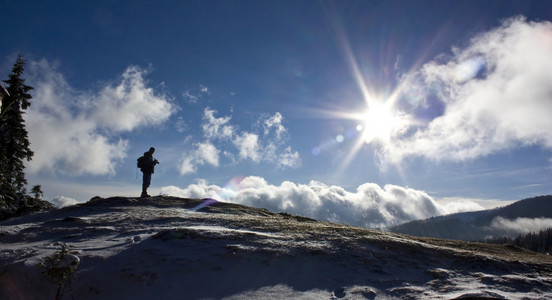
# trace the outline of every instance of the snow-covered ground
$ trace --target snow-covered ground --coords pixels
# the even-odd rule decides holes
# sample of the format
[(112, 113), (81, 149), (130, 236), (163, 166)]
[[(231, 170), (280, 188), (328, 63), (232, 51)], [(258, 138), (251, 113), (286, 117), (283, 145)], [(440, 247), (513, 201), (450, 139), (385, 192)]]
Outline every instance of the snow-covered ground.
[(119, 198), (99, 199), (80, 205), (0, 222), (0, 299), (54, 299), (58, 285), (40, 273), (39, 263), (61, 249), (55, 242), (65, 243), (80, 259), (74, 278), (64, 290), (63, 299), (80, 299), (411, 299), (451, 299), (471, 296), (504, 299), (552, 299), (552, 261), (550, 257), (511, 247), (419, 238), (315, 221), (305, 218), (273, 213), (265, 210), (207, 200), (183, 199), (167, 197), (155, 197), (147, 199)]

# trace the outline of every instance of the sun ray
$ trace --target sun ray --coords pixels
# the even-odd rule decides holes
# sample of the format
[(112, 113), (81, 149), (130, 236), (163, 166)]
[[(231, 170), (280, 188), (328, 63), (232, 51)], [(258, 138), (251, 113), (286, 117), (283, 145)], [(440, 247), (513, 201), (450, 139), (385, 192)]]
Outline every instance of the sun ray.
[(328, 16), (334, 28), (335, 34), (339, 44), (341, 50), (342, 50), (348, 65), (355, 80), (355, 81), (361, 92), (366, 102), (371, 101), (372, 95), (364, 77), (360, 69), (355, 55), (353, 51), (347, 34), (342, 22), (338, 16), (329, 12), (333, 10), (328, 8)]
[[(354, 143), (347, 145), (348, 149), (337, 168), (337, 173), (342, 174), (363, 149), (373, 151), (374, 159), (381, 169), (384, 160), (385, 153), (391, 149), (394, 141), (407, 131), (415, 123), (411, 116), (399, 110), (397, 105), (413, 80), (413, 72), (407, 72), (405, 77), (401, 78), (390, 94), (378, 94), (377, 90), (372, 86), (363, 72), (357, 56), (345, 30), (344, 24), (338, 15), (332, 13), (331, 7), (326, 7), (327, 13), (333, 26), (335, 37), (351, 76), (362, 96), (363, 107), (354, 112), (348, 112), (337, 109), (332, 111), (323, 111), (318, 115), (328, 118), (352, 121), (356, 123), (358, 133)], [(363, 53), (364, 56), (370, 56), (370, 53)]]

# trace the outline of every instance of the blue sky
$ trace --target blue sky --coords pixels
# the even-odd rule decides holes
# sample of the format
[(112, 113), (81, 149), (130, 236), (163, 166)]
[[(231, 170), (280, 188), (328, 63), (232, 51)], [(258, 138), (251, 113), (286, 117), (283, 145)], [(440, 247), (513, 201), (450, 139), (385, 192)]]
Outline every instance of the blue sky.
[(381, 227), (427, 216), (489, 207), (552, 192), (552, 54), (552, 5), (546, 1), (115, 1), (3, 1), (0, 16), (3, 45), (0, 51), (0, 70), (6, 80), (18, 53), (28, 61), (24, 76), (35, 89), (26, 120), (35, 157), (26, 167), (30, 185), (41, 184), (47, 199), (61, 203), (85, 202), (93, 196), (139, 195), (142, 175), (136, 169), (136, 158), (153, 145), (160, 163), (152, 180), (151, 192), (187, 197), (209, 197), (365, 226)]

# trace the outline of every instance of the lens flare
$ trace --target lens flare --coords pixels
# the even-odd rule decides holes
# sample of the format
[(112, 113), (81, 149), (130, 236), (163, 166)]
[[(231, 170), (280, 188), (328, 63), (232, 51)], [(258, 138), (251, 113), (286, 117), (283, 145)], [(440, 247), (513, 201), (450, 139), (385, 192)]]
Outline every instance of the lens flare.
[(243, 181), (245, 177), (240, 175), (238, 175), (234, 177), (224, 185), (218, 193), (217, 192), (216, 198), (224, 201), (228, 201), (231, 200), (239, 194), (240, 190), (240, 185), (242, 181)]
[(218, 192), (211, 194), (211, 197), (203, 199), (204, 200), (191, 210), (196, 211), (200, 210), (205, 207), (210, 206), (220, 201), (230, 201), (239, 194), (240, 190), (240, 185), (244, 178), (243, 176), (239, 175), (234, 177), (223, 186)]
[(212, 198), (204, 198), (206, 199), (202, 199), (202, 200), (197, 206), (192, 209), (194, 211), (198, 211), (205, 207), (210, 206), (217, 202), (218, 201)]
[(243, 180), (244, 180), (244, 176), (239, 175), (234, 177), (228, 182), (226, 184), (223, 188), (220, 194), (220, 196), (224, 199), (230, 199), (234, 197), (239, 193), (240, 189), (240, 185)]

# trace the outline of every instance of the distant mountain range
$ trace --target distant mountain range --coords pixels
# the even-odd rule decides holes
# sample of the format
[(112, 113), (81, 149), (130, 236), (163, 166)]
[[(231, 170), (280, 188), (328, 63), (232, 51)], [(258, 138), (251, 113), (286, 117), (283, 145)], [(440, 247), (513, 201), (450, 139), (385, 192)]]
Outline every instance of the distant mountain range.
[(413, 221), (390, 228), (389, 231), (396, 233), (402, 233), (416, 236), (440, 238), (459, 240), (482, 240), (488, 238), (494, 238), (504, 236), (515, 236), (531, 228), (547, 229), (543, 227), (552, 227), (552, 195), (547, 195), (521, 200), (507, 206), (488, 210), (460, 213), (443, 216), (433, 217), (428, 219)]

